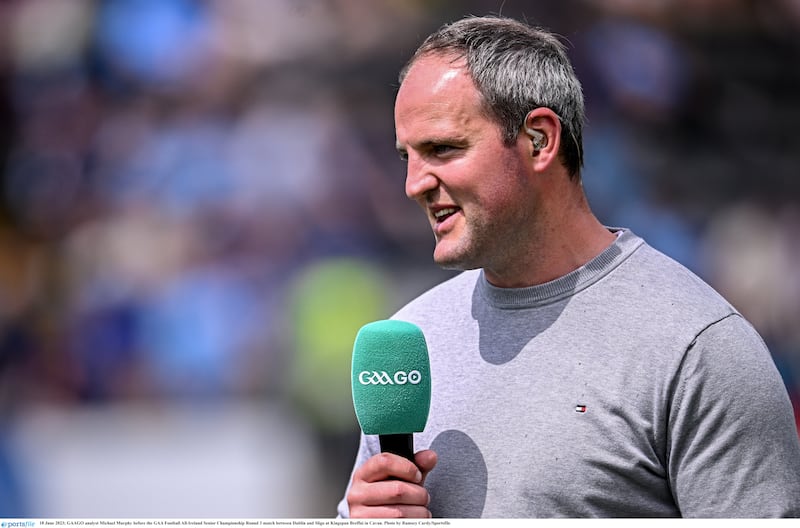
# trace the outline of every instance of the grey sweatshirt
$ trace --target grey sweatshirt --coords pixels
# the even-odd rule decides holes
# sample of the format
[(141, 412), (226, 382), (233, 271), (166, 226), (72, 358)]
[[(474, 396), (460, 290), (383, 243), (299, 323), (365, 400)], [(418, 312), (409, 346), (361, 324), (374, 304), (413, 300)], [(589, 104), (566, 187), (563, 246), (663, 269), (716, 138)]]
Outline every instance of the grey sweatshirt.
[[(430, 415), (425, 431), (415, 435), (415, 448), (436, 450), (440, 460), (426, 481), (434, 517), (647, 517), (651, 516), (730, 517), (800, 516), (800, 446), (788, 395), (763, 340), (746, 320), (716, 292), (686, 268), (652, 248), (629, 230), (621, 230), (615, 243), (583, 267), (552, 282), (528, 288), (503, 289), (490, 286), (480, 270), (463, 273), (421, 295), (394, 316), (420, 325), (428, 341), (433, 389)], [(363, 436), (354, 469), (379, 450), (377, 437)], [(349, 516), (345, 498), (337, 509), (341, 517)]]

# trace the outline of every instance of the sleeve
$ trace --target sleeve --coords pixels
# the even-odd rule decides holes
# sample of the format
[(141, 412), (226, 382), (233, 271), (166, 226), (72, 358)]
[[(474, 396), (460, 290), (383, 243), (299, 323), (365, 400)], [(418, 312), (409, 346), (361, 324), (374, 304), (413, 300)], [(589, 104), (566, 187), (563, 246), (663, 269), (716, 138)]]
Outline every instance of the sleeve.
[(747, 321), (735, 314), (714, 323), (700, 333), (686, 352), (678, 374), (668, 421), (668, 472), (675, 500), (684, 517), (749, 518), (800, 516), (800, 444), (791, 406), (786, 389), (763, 340)]
[(347, 484), (344, 494), (337, 507), (337, 518), (342, 519), (349, 518), (349, 507), (347, 501), (347, 494), (352, 483), (352, 477), (356, 470), (367, 460), (380, 452), (378, 437), (373, 435), (367, 436), (362, 433), (360, 439), (359, 447), (353, 468), (350, 474), (350, 478)]

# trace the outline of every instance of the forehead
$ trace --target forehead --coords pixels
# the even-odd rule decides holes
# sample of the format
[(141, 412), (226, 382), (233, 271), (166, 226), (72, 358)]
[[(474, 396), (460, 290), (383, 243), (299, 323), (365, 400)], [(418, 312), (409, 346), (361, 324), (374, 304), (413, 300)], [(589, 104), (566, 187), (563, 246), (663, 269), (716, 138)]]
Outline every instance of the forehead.
[(459, 80), (474, 87), (468, 71), (465, 59), (452, 53), (434, 52), (419, 56), (409, 67), (403, 80), (403, 85), (413, 85), (420, 82), (425, 86), (430, 87), (432, 92), (437, 92), (447, 89), (452, 89), (453, 85), (447, 83)]
[(395, 104), (395, 121), (399, 134), (403, 128), (414, 124), (439, 122), (443, 123), (456, 121), (463, 125), (468, 121), (485, 120), (482, 103), (482, 98), (466, 68), (464, 61), (449, 55), (429, 55), (418, 58), (409, 69), (399, 89)]

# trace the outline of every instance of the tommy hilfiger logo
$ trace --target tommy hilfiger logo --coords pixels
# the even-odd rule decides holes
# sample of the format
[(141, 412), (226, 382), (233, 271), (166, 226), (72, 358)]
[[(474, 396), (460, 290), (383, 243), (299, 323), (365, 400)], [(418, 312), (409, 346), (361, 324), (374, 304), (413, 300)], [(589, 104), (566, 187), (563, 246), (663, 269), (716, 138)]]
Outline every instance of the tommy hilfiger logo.
[(580, 413), (585, 413), (587, 410), (587, 406), (582, 404), (579, 404), (575, 406), (575, 412)]

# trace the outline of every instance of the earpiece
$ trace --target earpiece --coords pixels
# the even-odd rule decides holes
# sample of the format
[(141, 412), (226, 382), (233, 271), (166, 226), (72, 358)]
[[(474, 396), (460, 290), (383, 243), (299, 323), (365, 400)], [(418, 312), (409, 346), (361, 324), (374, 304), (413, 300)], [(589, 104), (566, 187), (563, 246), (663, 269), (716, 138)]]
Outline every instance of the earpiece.
[(532, 129), (533, 128), (526, 127), (525, 130), (527, 134), (531, 136), (534, 149), (537, 152), (543, 148), (547, 145), (547, 139), (545, 134), (540, 131)]

